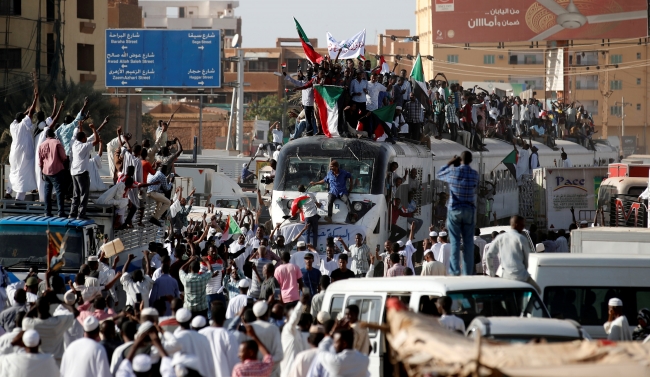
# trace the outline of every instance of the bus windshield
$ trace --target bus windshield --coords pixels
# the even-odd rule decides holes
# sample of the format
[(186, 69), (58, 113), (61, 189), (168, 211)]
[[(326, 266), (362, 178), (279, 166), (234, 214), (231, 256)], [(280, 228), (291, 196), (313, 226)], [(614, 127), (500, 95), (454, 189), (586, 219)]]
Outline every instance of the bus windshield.
[[(291, 157), (289, 159), (288, 170), (285, 176), (285, 181), (284, 190), (289, 191), (297, 191), (299, 185), (303, 185), (308, 188), (310, 182), (315, 182), (324, 179), (329, 171), (330, 158), (305, 158)], [(364, 159), (360, 160), (352, 159), (336, 159), (339, 163), (341, 169), (349, 172), (353, 178), (353, 184), (352, 193), (367, 194), (371, 193), (371, 186), (374, 162), (372, 159)], [(327, 184), (311, 186), (308, 190), (310, 192), (327, 192)]]
[[(7, 267), (23, 262), (46, 265), (46, 254), (48, 242), (46, 228), (47, 227), (35, 225), (0, 225), (0, 265)], [(64, 268), (69, 269), (78, 269), (83, 262), (84, 237), (82, 229), (58, 227), (51, 227), (50, 231), (60, 243), (68, 230), (68, 237), (64, 254), (65, 264)]]

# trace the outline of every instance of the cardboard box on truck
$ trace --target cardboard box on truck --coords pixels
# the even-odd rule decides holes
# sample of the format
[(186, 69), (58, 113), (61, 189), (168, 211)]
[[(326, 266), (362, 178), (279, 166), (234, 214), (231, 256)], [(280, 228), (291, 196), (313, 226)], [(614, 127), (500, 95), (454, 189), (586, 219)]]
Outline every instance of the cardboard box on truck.
[(585, 220), (592, 223), (597, 209), (598, 192), (601, 182), (607, 177), (607, 167), (574, 167), (572, 168), (542, 168), (534, 170), (533, 175), (536, 185), (536, 190), (534, 201), (536, 220), (538, 226), (553, 230), (568, 229), (573, 220), (570, 208), (574, 207), (576, 221)]

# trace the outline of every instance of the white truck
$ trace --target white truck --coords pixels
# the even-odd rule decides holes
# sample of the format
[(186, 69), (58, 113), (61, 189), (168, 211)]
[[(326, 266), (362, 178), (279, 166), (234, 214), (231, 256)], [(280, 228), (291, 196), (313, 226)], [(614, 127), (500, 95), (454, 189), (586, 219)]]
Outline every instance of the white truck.
[(571, 233), (571, 253), (596, 254), (645, 255), (650, 255), (650, 229), (644, 228), (602, 227), (593, 227), (573, 230)]
[(570, 208), (574, 208), (576, 220), (592, 222), (596, 214), (598, 191), (602, 182), (607, 176), (607, 167), (575, 167), (573, 168), (543, 168), (535, 169), (533, 173), (535, 184), (534, 204), (536, 217), (535, 221), (539, 227), (551, 230), (568, 229), (573, 220)]

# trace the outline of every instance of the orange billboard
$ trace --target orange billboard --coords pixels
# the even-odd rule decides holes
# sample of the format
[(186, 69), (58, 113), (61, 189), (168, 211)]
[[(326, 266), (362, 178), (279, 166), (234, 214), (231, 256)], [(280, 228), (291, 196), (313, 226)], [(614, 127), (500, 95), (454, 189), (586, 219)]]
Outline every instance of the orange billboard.
[(527, 41), (629, 38), (639, 38), (646, 37), (648, 33), (647, 16), (647, 0), (502, 0), (480, 1), (456, 0), (432, 0), (433, 44)]

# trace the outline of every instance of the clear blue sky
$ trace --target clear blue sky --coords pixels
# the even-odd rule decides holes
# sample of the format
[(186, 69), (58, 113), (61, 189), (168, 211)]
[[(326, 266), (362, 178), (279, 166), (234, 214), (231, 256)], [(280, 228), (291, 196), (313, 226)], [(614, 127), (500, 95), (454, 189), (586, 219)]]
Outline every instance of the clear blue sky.
[(366, 45), (376, 45), (377, 35), (387, 29), (410, 29), (413, 34), (415, 30), (415, 0), (373, 0), (369, 1), (341, 0), (239, 0), (240, 5), (234, 12), (242, 18), (242, 27), (243, 47), (275, 47), (276, 38), (283, 37), (297, 37), (293, 16), (298, 20), (309, 38), (317, 38), (319, 42), (319, 47), (326, 47), (326, 35), (328, 31), (338, 40), (347, 39), (363, 29), (367, 30)]

